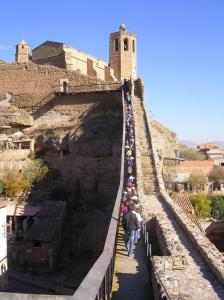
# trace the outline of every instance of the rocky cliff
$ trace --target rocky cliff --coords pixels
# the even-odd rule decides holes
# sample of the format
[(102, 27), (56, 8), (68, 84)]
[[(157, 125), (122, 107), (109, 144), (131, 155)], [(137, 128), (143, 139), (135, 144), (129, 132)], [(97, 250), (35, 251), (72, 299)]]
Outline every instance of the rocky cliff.
[(175, 157), (175, 153), (174, 150), (178, 149), (179, 142), (178, 142), (177, 138), (176, 133), (175, 133), (157, 121), (156, 120), (152, 120), (151, 122), (152, 124), (153, 132), (155, 139), (155, 140), (159, 154), (162, 157)]

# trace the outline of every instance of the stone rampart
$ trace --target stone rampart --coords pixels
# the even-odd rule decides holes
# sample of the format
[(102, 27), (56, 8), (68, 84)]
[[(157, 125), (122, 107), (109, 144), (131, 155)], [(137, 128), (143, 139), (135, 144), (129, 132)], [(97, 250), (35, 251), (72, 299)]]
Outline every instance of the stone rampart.
[(30, 102), (39, 100), (53, 92), (60, 83), (60, 79), (68, 79), (69, 85), (86, 84), (93, 84), (101, 81), (79, 74), (74, 71), (67, 71), (53, 66), (45, 65), (38, 65), (30, 62), (28, 63), (10, 63), (12, 64), (4, 63), (0, 64), (0, 99), (5, 99), (6, 92), (10, 92), (14, 95), (19, 95), (21, 99), (25, 94), (27, 98), (28, 96)]
[(169, 195), (166, 192), (162, 176), (162, 164), (158, 154), (157, 144), (156, 140), (150, 119), (147, 115), (147, 113), (143, 103), (144, 110), (147, 118), (147, 124), (151, 137), (151, 143), (153, 154), (159, 190), (163, 200), (168, 206), (172, 212), (178, 222), (184, 230), (184, 231), (189, 238), (194, 244), (214, 274), (215, 274), (222, 284), (224, 284), (224, 262), (223, 255), (217, 249), (193, 222), (191, 221), (177, 204), (173, 202)]

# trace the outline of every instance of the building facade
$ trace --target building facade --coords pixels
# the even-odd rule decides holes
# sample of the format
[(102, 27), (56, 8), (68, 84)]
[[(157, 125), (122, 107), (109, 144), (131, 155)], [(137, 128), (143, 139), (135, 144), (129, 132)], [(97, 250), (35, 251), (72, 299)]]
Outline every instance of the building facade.
[(51, 41), (46, 41), (32, 50), (32, 57), (30, 54), (30, 49), (27, 43), (23, 39), (16, 47), (16, 62), (20, 63), (32, 61), (37, 64), (46, 65), (51, 65), (71, 71), (76, 71), (87, 76), (107, 81), (123, 80), (125, 78), (135, 78), (137, 74), (136, 69), (136, 37), (134, 33), (126, 32), (126, 28), (125, 25), (121, 25), (118, 32), (112, 33), (111, 32), (109, 46), (109, 63), (81, 51), (63, 43)]

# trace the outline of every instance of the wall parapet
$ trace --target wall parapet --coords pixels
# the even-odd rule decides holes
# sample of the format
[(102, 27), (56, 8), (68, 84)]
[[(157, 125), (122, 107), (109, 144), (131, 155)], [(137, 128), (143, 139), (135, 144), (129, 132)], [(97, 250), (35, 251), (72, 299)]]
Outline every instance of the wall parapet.
[(179, 206), (174, 202), (172, 200), (166, 191), (162, 175), (162, 163), (159, 157), (156, 144), (150, 119), (147, 113), (146, 107), (144, 101), (142, 101), (144, 111), (147, 121), (147, 125), (150, 133), (152, 150), (155, 166), (156, 175), (158, 183), (159, 191), (162, 198), (171, 210), (177, 221), (193, 244), (194, 244), (201, 255), (211, 270), (224, 286), (224, 259), (223, 254), (218, 251), (218, 250), (210, 241), (200, 230), (185, 214)]

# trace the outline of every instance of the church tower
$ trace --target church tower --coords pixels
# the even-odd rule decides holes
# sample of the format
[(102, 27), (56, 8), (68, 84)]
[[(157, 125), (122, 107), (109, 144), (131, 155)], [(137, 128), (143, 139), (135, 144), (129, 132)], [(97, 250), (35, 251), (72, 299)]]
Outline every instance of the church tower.
[(19, 63), (25, 62), (29, 62), (30, 56), (30, 48), (27, 43), (23, 40), (18, 44), (16, 46), (16, 50), (15, 61)]
[(110, 36), (110, 40), (109, 47), (110, 57), (109, 59), (110, 67), (114, 69), (114, 73), (115, 77), (119, 80), (134, 78), (137, 76), (136, 67), (136, 36), (134, 33), (126, 32), (126, 27), (123, 23), (119, 28), (119, 32), (111, 33)]

